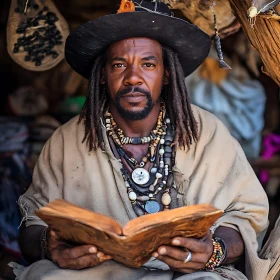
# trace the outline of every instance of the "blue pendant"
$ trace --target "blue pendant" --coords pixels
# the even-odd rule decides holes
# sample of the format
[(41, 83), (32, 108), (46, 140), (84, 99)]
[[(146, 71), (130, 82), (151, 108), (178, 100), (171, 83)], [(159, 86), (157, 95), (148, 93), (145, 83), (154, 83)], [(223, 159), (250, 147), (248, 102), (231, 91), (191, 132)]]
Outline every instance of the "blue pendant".
[(147, 201), (145, 205), (145, 210), (148, 211), (146, 212), (150, 214), (159, 212), (160, 208), (160, 206), (157, 201)]

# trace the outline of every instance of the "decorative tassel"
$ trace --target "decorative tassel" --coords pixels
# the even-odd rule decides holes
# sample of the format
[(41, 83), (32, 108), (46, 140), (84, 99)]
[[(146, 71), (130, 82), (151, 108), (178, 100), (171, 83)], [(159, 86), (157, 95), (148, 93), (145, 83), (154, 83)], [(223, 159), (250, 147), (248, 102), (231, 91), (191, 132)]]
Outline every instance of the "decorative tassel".
[(121, 2), (119, 10), (117, 11), (118, 15), (120, 13), (130, 12), (134, 12), (135, 11), (135, 7), (134, 3), (130, 0), (122, 0), (122, 2)]
[(255, 28), (254, 27), (256, 21), (256, 18), (258, 14), (258, 10), (257, 9), (254, 5), (253, 3), (252, 6), (247, 10), (247, 14), (249, 18), (249, 22), (251, 26), (251, 28)]
[(215, 45), (216, 50), (219, 58), (219, 67), (221, 68), (228, 69), (232, 69), (223, 59), (223, 54), (221, 46), (221, 41), (218, 32), (216, 19), (216, 15), (214, 13), (214, 19), (215, 35), (214, 39)]

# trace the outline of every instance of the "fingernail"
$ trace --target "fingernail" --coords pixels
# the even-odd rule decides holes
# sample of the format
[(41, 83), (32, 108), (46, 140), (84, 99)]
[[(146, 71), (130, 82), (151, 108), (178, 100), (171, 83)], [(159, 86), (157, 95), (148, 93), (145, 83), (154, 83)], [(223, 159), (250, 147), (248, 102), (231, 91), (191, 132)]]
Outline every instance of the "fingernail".
[(153, 253), (153, 257), (157, 258), (159, 255), (158, 253)]
[(96, 253), (97, 251), (95, 247), (91, 247), (89, 250), (90, 253)]
[(175, 245), (180, 245), (180, 241), (176, 239), (172, 241), (172, 244)]
[(102, 252), (98, 252), (97, 255), (98, 258), (103, 258), (104, 257), (104, 253)]
[(162, 247), (164, 248), (160, 248), (159, 251), (160, 254), (165, 254), (166, 252), (166, 248)]

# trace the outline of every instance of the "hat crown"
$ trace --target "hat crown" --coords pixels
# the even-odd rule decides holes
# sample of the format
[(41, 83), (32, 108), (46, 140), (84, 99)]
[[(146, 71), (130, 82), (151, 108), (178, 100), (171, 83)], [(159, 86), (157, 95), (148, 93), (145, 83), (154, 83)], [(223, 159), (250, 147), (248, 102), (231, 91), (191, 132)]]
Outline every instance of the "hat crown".
[(104, 50), (114, 43), (123, 40), (130, 38), (145, 37), (157, 41), (161, 44), (170, 48), (177, 53), (185, 75), (186, 77), (195, 70), (203, 61), (207, 56), (209, 52), (211, 44), (210, 37), (196, 26), (188, 22), (173, 16), (171, 11), (166, 4), (157, 0), (122, 0), (120, 8), (120, 12), (101, 17), (83, 24), (70, 33), (66, 41), (65, 54), (66, 59), (73, 69), (86, 78), (89, 78), (92, 70), (93, 63), (100, 54), (104, 54)]

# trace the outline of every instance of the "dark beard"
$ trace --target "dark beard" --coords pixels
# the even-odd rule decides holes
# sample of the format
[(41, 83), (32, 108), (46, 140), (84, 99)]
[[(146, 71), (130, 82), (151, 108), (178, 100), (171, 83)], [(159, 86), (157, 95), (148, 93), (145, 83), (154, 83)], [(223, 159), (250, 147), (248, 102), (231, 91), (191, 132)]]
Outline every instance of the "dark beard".
[[(117, 93), (116, 98), (114, 104), (118, 112), (121, 116), (122, 118), (133, 121), (136, 121), (144, 119), (149, 115), (153, 108), (155, 104), (153, 103), (152, 98), (150, 92), (142, 89), (138, 87), (130, 87), (118, 92)], [(126, 94), (127, 94), (133, 92), (139, 92), (145, 94), (147, 99), (147, 103), (144, 109), (137, 111), (130, 111), (123, 108), (120, 103), (121, 97)]]

